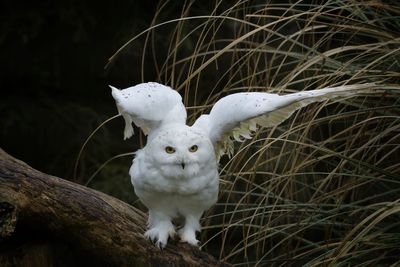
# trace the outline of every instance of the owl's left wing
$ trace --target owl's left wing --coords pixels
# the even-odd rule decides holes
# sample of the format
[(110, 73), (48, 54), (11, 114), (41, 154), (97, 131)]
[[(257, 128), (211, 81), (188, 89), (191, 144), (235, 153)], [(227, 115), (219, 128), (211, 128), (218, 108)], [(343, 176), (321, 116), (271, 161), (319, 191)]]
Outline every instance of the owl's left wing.
[(232, 155), (233, 151), (231, 136), (236, 141), (251, 138), (251, 133), (256, 130), (257, 124), (266, 127), (270, 127), (278, 125), (291, 116), (297, 110), (309, 104), (326, 100), (342, 98), (356, 95), (362, 92), (370, 92), (377, 87), (375, 84), (367, 83), (369, 84), (359, 84), (306, 91), (284, 95), (257, 92), (239, 93), (229, 95), (217, 101), (211, 110), (210, 114), (199, 117), (193, 126), (201, 128), (207, 132), (216, 149), (216, 152), (218, 157), (224, 154)]
[(153, 129), (158, 127), (161, 123), (170, 122), (185, 124), (187, 115), (186, 110), (182, 102), (182, 98), (178, 92), (167, 86), (153, 82), (149, 82), (147, 83), (143, 83), (121, 90), (111, 86), (112, 91), (112, 95), (115, 99), (118, 111), (123, 117), (125, 121), (124, 139), (131, 137), (133, 133), (132, 121), (137, 126), (141, 128), (146, 135)]

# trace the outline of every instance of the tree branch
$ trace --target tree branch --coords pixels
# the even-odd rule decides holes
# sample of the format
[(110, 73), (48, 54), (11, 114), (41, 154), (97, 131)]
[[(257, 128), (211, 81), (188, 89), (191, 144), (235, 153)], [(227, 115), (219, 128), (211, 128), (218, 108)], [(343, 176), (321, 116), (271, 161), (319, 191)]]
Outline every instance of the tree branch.
[(0, 238), (4, 239), (13, 235), (16, 225), (24, 227), (30, 227), (43, 232), (57, 239), (74, 244), (78, 249), (93, 254), (106, 264), (118, 266), (229, 266), (228, 264), (220, 262), (211, 256), (188, 244), (175, 241), (169, 243), (165, 249), (161, 251), (148, 241), (143, 238), (146, 222), (146, 215), (142, 212), (115, 198), (89, 188), (68, 181), (63, 179), (42, 173), (9, 155), (0, 149), (0, 212)]

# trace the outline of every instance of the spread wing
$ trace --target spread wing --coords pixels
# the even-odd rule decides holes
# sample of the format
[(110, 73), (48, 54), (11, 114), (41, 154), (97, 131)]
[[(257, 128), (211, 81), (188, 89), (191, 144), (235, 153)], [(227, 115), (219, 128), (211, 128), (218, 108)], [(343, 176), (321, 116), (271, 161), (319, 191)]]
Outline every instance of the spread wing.
[(255, 131), (258, 125), (266, 127), (270, 127), (278, 125), (291, 116), (297, 110), (309, 104), (330, 99), (337, 99), (356, 95), (362, 92), (370, 92), (377, 86), (374, 84), (358, 84), (352, 85), (328, 88), (306, 91), (284, 95), (257, 92), (239, 93), (234, 94), (224, 97), (215, 103), (209, 115), (203, 115), (197, 119), (193, 127), (199, 127), (207, 132), (216, 149), (216, 152), (218, 157), (224, 154), (233, 155), (233, 145), (231, 137), (236, 141), (240, 141), (244, 138), (251, 139), (251, 132)]
[(182, 102), (182, 99), (179, 93), (171, 88), (154, 82), (150, 82), (148, 83), (144, 83), (121, 90), (111, 86), (112, 91), (112, 95), (115, 99), (118, 111), (123, 117), (125, 121), (124, 140), (130, 137), (134, 134), (132, 123), (141, 128), (146, 135), (153, 129), (165, 122), (173, 122), (186, 124), (186, 110)]

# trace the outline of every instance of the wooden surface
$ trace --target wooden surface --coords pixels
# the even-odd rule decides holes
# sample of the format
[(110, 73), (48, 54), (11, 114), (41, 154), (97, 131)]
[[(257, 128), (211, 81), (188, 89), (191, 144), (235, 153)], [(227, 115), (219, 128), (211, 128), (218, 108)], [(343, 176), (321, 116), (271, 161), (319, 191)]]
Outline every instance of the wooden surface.
[(165, 249), (161, 251), (148, 241), (143, 238), (146, 223), (147, 215), (123, 202), (105, 194), (60, 178), (45, 174), (30, 167), (25, 163), (14, 158), (0, 149), (0, 204), (0, 237), (4, 243), (19, 231), (36, 231), (60, 242), (71, 244), (80, 251), (94, 256), (100, 262), (108, 266), (229, 266), (228, 264), (220, 262), (208, 254), (201, 251), (197, 248), (177, 241), (170, 242)]

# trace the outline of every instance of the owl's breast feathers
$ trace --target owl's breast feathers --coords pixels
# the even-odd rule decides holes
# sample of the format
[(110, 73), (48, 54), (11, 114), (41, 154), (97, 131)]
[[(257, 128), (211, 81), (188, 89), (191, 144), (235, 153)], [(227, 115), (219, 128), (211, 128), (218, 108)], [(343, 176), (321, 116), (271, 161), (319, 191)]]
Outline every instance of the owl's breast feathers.
[(172, 194), (188, 195), (197, 194), (205, 190), (218, 191), (219, 179), (217, 165), (214, 161), (207, 162), (206, 166), (192, 166), (196, 171), (190, 171), (192, 165), (196, 165), (196, 163), (189, 163), (185, 168), (185, 172), (178, 176), (170, 176), (166, 174), (163, 169), (168, 167), (159, 166), (159, 165), (145, 159), (146, 155), (144, 150), (139, 150), (137, 152), (129, 173), (130, 173), (132, 183), (136, 190), (145, 190), (151, 192), (167, 193)]
[(219, 179), (217, 167), (213, 167), (202, 170), (201, 174), (189, 177), (167, 177), (162, 174), (159, 169), (144, 161), (144, 150), (139, 150), (129, 172), (134, 189), (136, 194), (149, 209), (158, 210), (168, 213), (172, 218), (188, 210), (196, 210), (201, 213), (216, 203), (218, 197), (219, 185)]

